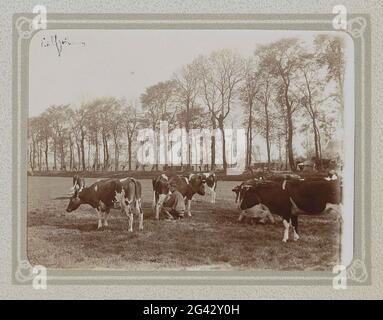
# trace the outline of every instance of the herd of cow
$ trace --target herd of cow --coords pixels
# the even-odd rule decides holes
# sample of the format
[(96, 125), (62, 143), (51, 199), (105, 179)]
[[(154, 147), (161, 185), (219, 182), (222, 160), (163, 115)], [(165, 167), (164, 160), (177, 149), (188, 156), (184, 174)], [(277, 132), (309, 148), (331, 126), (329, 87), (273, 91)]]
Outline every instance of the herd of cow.
[[(271, 223), (275, 222), (273, 214), (280, 216), (284, 225), (283, 242), (288, 241), (290, 225), (293, 230), (293, 237), (295, 241), (299, 239), (298, 230), (298, 215), (303, 214), (317, 214), (325, 212), (328, 204), (341, 204), (341, 184), (335, 172), (331, 171), (328, 176), (305, 178), (293, 174), (277, 175), (254, 178), (243, 182), (233, 188), (240, 209), (239, 222), (245, 216), (261, 218), (262, 223), (269, 219)], [(142, 190), (141, 183), (135, 178), (127, 177), (122, 179), (112, 178), (97, 181), (90, 186), (86, 187), (84, 178), (74, 175), (70, 200), (66, 211), (70, 212), (77, 209), (81, 204), (87, 204), (93, 207), (98, 215), (98, 228), (108, 225), (107, 220), (110, 209), (119, 207), (128, 218), (128, 231), (133, 231), (133, 216), (135, 212), (139, 217), (139, 230), (143, 230)], [(186, 203), (187, 215), (191, 217), (191, 202), (194, 194), (204, 195), (207, 190), (211, 195), (211, 203), (216, 204), (217, 177), (215, 173), (193, 173), (187, 176), (179, 175), (172, 177), (162, 174), (152, 180), (153, 192), (153, 212), (156, 219), (160, 218), (161, 208), (172, 190), (176, 190), (181, 193)]]

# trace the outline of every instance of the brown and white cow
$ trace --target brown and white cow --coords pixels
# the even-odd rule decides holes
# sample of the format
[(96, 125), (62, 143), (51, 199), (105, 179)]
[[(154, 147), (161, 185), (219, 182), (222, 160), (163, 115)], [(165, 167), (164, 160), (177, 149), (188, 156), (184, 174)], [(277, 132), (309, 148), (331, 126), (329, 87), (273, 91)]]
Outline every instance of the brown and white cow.
[(201, 173), (191, 173), (188, 178), (189, 178), (189, 180), (195, 175), (200, 175), (205, 182), (205, 191), (209, 191), (207, 192), (210, 193), (211, 197), (211, 203), (215, 204), (216, 200), (216, 196), (217, 180), (218, 180), (216, 174), (213, 172), (205, 172)]
[(114, 207), (117, 201), (120, 204), (121, 212), (127, 215), (128, 219), (128, 231), (133, 232), (133, 209), (139, 216), (139, 230), (143, 230), (143, 212), (141, 202), (141, 196), (142, 190), (140, 182), (133, 178), (117, 179), (113, 178), (95, 182), (90, 187), (84, 187), (81, 191), (75, 188), (75, 193), (71, 198), (66, 211), (69, 212), (76, 210), (81, 204), (87, 204), (91, 206), (96, 210), (98, 217), (98, 229), (103, 226), (108, 226), (107, 219), (110, 209)]

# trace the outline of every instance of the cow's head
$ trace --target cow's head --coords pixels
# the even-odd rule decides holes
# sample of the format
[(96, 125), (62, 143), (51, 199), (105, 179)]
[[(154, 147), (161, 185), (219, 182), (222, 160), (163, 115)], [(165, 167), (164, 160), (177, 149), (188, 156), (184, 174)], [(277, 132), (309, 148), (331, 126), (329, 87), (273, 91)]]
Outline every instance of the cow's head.
[(165, 194), (169, 193), (170, 186), (168, 177), (164, 174), (161, 174), (161, 175), (153, 179), (153, 191), (154, 191), (160, 194)]
[(76, 189), (72, 197), (71, 197), (68, 205), (66, 211), (69, 212), (76, 210), (82, 203), (82, 202), (79, 196), (79, 191)]
[(241, 202), (239, 203), (241, 203), (243, 199), (246, 192), (251, 189), (254, 189), (254, 185), (252, 185), (245, 183), (243, 183), (240, 185), (235, 186), (232, 190), (236, 195), (235, 203)]
[(238, 205), (241, 210), (244, 210), (252, 207), (261, 203), (260, 197), (258, 195), (258, 190), (262, 185), (263, 184), (256, 185), (258, 184), (252, 185), (247, 184), (243, 184), (240, 186), (239, 195), (239, 205)]
[(199, 175), (194, 175), (190, 177), (189, 182), (194, 192), (199, 194), (203, 196), (204, 194), (205, 196), (205, 189), (206, 177)]

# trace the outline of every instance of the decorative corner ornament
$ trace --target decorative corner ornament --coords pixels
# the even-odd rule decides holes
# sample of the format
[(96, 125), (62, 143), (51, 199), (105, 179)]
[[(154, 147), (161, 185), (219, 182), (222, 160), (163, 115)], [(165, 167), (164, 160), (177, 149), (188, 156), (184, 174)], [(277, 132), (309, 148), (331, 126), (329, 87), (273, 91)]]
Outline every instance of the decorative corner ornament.
[(367, 278), (368, 280), (368, 275), (366, 266), (364, 262), (365, 261), (363, 261), (359, 259), (355, 259), (347, 271), (347, 278), (356, 282), (361, 283), (366, 282)]
[(361, 38), (367, 26), (367, 22), (365, 18), (363, 17), (357, 17), (349, 20), (348, 19), (347, 25), (347, 29), (346, 31), (354, 38)]
[(17, 31), (19, 35), (22, 39), (27, 39), (31, 38), (32, 35), (35, 30), (33, 27), (33, 20), (26, 17), (21, 16), (16, 20), (15, 25)]
[(29, 261), (25, 260), (21, 260), (18, 265), (15, 273), (15, 277), (17, 281), (23, 283), (33, 280), (33, 279), (35, 276), (33, 272), (33, 268)]

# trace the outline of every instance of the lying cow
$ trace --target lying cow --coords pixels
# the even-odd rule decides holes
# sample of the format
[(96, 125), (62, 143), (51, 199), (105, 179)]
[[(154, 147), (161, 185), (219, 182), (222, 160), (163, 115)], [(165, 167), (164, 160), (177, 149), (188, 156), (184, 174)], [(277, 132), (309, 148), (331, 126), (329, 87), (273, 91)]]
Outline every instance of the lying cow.
[(211, 203), (215, 204), (216, 200), (216, 196), (217, 180), (218, 180), (216, 174), (213, 172), (209, 172), (205, 173), (193, 173), (189, 175), (188, 179), (190, 180), (193, 176), (198, 175), (202, 177), (202, 178), (205, 182), (205, 191), (207, 191), (210, 193), (211, 197)]
[(121, 212), (126, 214), (128, 218), (128, 231), (133, 232), (133, 208), (139, 216), (139, 230), (143, 230), (143, 212), (141, 204), (141, 183), (135, 179), (131, 178), (125, 178), (123, 179), (109, 179), (98, 181), (93, 184), (89, 187), (85, 187), (80, 191), (76, 189), (74, 194), (71, 198), (66, 211), (69, 212), (76, 210), (81, 204), (87, 204), (93, 207), (96, 211), (98, 215), (98, 229), (101, 228), (104, 221), (104, 226), (108, 226), (107, 219), (110, 209), (114, 207), (116, 202), (120, 203)]
[(196, 194), (205, 195), (205, 178), (199, 175), (190, 175), (191, 178), (178, 175), (174, 177), (170, 178), (165, 175), (166, 174), (162, 174), (156, 178), (152, 180), (154, 196), (153, 199), (153, 208), (155, 211), (155, 218), (159, 220), (159, 215), (160, 209), (166, 197), (169, 193), (169, 186), (174, 185), (177, 190), (182, 194), (185, 199), (187, 203), (187, 212), (188, 216), (191, 216), (191, 203), (192, 197)]
[(264, 224), (268, 221), (270, 221), (270, 223), (275, 224), (275, 220), (269, 209), (263, 204), (259, 204), (249, 208), (241, 211), (238, 221), (243, 221), (241, 220), (245, 217), (249, 218), (253, 220), (254, 219)]
[(333, 204), (339, 204), (341, 201), (340, 185), (338, 179), (324, 179), (316, 181), (284, 180), (283, 182), (269, 181), (264, 181), (244, 188), (242, 200), (240, 206), (240, 210), (248, 210), (259, 204), (263, 204), (273, 213), (281, 216), (283, 220), (284, 230), (283, 242), (287, 241), (289, 237), (289, 229), (291, 224), (293, 228), (294, 236), (295, 241), (299, 239), (298, 230), (298, 216), (301, 214), (318, 214), (324, 212), (328, 203)]

